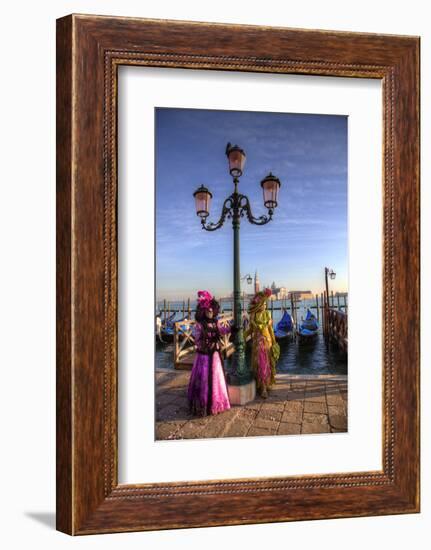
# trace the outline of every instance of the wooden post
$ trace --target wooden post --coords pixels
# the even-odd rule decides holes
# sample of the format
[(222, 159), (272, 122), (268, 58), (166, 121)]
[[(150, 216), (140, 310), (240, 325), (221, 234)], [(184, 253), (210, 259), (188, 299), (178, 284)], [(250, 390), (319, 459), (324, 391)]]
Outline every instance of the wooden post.
[(167, 315), (168, 313), (168, 319), (170, 316), (170, 302), (169, 300), (167, 306), (168, 310)]
[(166, 321), (166, 299), (164, 299), (163, 304), (163, 309), (164, 315), (163, 317), (165, 323)]
[(177, 363), (179, 359), (179, 339), (178, 337), (177, 326), (175, 322), (174, 327), (174, 369), (178, 368), (177, 367)]
[(321, 295), (322, 303), (322, 318), (323, 334), (326, 335), (326, 331), (325, 312), (325, 293), (324, 291)]
[(323, 302), (322, 297), (322, 293), (320, 293), (320, 303), (319, 305), (320, 317), (322, 320), (321, 324), (322, 326), (322, 332), (323, 330), (323, 311), (322, 306)]
[(337, 309), (340, 310), (340, 297), (338, 292), (337, 295)]
[(327, 303), (328, 298), (325, 290), (324, 293), (324, 305), (325, 303), (324, 310), (324, 334), (326, 338), (328, 335), (328, 311), (328, 301)]
[(188, 318), (190, 321), (191, 317), (191, 311), (190, 298), (188, 298), (187, 308), (188, 312)]
[(296, 316), (294, 308), (294, 302), (293, 293), (291, 292), (290, 296), (291, 306), (292, 320), (294, 321), (295, 327), (295, 329), (297, 325), (296, 322)]
[(318, 294), (316, 294), (315, 296), (316, 302), (316, 306), (317, 316), (318, 322), (320, 318), (319, 313), (319, 307)]
[(322, 325), (322, 329), (324, 333), (324, 308), (323, 293), (321, 293), (320, 296), (320, 307), (321, 313)]
[(334, 293), (332, 289), (331, 291), (331, 307), (333, 310), (334, 306)]

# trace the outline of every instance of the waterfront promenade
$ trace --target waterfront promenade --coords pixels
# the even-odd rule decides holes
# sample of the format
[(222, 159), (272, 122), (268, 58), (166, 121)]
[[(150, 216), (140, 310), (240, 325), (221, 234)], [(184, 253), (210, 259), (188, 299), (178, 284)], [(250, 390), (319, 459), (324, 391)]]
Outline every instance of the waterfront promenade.
[(187, 388), (190, 371), (173, 371), (169, 369), (156, 369), (156, 440), (162, 440), (281, 435), (310, 434), (347, 432), (347, 375), (300, 375), (276, 374), (276, 384), (267, 399), (258, 398), (243, 406), (235, 406), (230, 410), (215, 416), (194, 417), (189, 414), (187, 404)]

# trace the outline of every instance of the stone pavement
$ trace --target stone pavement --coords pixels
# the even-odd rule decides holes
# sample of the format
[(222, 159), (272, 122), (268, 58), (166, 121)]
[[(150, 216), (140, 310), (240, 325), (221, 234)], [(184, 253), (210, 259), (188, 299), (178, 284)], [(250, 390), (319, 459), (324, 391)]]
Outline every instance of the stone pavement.
[(189, 414), (187, 403), (187, 388), (190, 371), (173, 371), (165, 369), (156, 372), (156, 440), (280, 435), (309, 434), (341, 432), (347, 432), (347, 376), (336, 375), (307, 376), (278, 374), (276, 378), (276, 384), (266, 400), (257, 396), (254, 401), (243, 406), (233, 406), (230, 410), (214, 416), (194, 417)]

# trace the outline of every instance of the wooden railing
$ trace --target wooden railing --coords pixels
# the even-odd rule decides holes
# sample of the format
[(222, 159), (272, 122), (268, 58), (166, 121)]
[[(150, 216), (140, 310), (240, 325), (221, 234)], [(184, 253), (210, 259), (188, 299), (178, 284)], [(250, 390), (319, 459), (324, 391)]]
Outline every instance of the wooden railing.
[(348, 315), (344, 312), (329, 308), (325, 308), (325, 313), (324, 332), (325, 336), (335, 341), (342, 350), (347, 352), (348, 348)]
[[(176, 369), (180, 369), (189, 368), (193, 361), (196, 348), (194, 336), (194, 329), (196, 322), (195, 320), (188, 320), (175, 322), (174, 327), (174, 364)], [(223, 356), (228, 357), (233, 351), (233, 344), (230, 339), (230, 333), (225, 333), (221, 339), (221, 352)], [(222, 315), (218, 321), (221, 327), (230, 325), (233, 319), (233, 315)]]

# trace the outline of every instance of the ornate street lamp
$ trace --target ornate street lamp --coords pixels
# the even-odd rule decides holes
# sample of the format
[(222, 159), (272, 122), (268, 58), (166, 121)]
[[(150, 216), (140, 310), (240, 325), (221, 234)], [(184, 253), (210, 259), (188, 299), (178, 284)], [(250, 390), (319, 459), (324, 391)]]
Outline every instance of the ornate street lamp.
[(336, 273), (331, 269), (327, 267), (325, 267), (325, 279), (326, 293), (326, 297), (327, 307), (329, 310), (329, 291), (328, 276), (333, 281), (336, 277)]
[(280, 180), (276, 177), (270, 172), (261, 182), (261, 186), (263, 190), (264, 203), (265, 207), (271, 210), (277, 207), (278, 192), (281, 185)]
[(246, 280), (248, 285), (249, 284), (253, 283), (252, 282), (252, 278), (250, 274), (248, 274), (246, 275), (240, 279), (242, 280)]
[(226, 154), (228, 158), (229, 166), (229, 170), (232, 177), (239, 177), (242, 175), (246, 157), (245, 153), (238, 145), (232, 146), (229, 142), (226, 147)]
[(194, 193), (193, 195), (195, 199), (196, 212), (198, 216), (200, 216), (204, 221), (208, 217), (209, 213), (212, 196), (211, 192), (205, 187), (202, 184)]
[[(195, 191), (196, 213), (201, 219), (202, 230), (215, 231), (223, 226), (226, 218), (232, 218), (234, 267), (233, 271), (234, 321), (232, 329), (234, 344), (234, 352), (232, 358), (232, 367), (228, 375), (228, 383), (230, 387), (231, 403), (236, 404), (242, 404), (253, 399), (255, 395), (255, 384), (252, 372), (246, 363), (241, 310), (240, 244), (239, 236), (240, 221), (245, 215), (249, 222), (256, 225), (264, 225), (272, 220), (274, 210), (278, 203), (278, 193), (281, 183), (271, 172), (261, 182), (263, 193), (264, 204), (269, 213), (255, 218), (252, 213), (249, 198), (238, 192), (239, 178), (242, 176), (246, 157), (245, 153), (239, 146), (228, 143), (225, 150), (228, 160), (229, 172), (233, 179), (234, 191), (223, 203), (220, 219), (214, 223), (207, 223), (212, 195), (206, 187), (202, 186)], [(247, 276), (247, 282), (251, 283), (251, 277)]]

